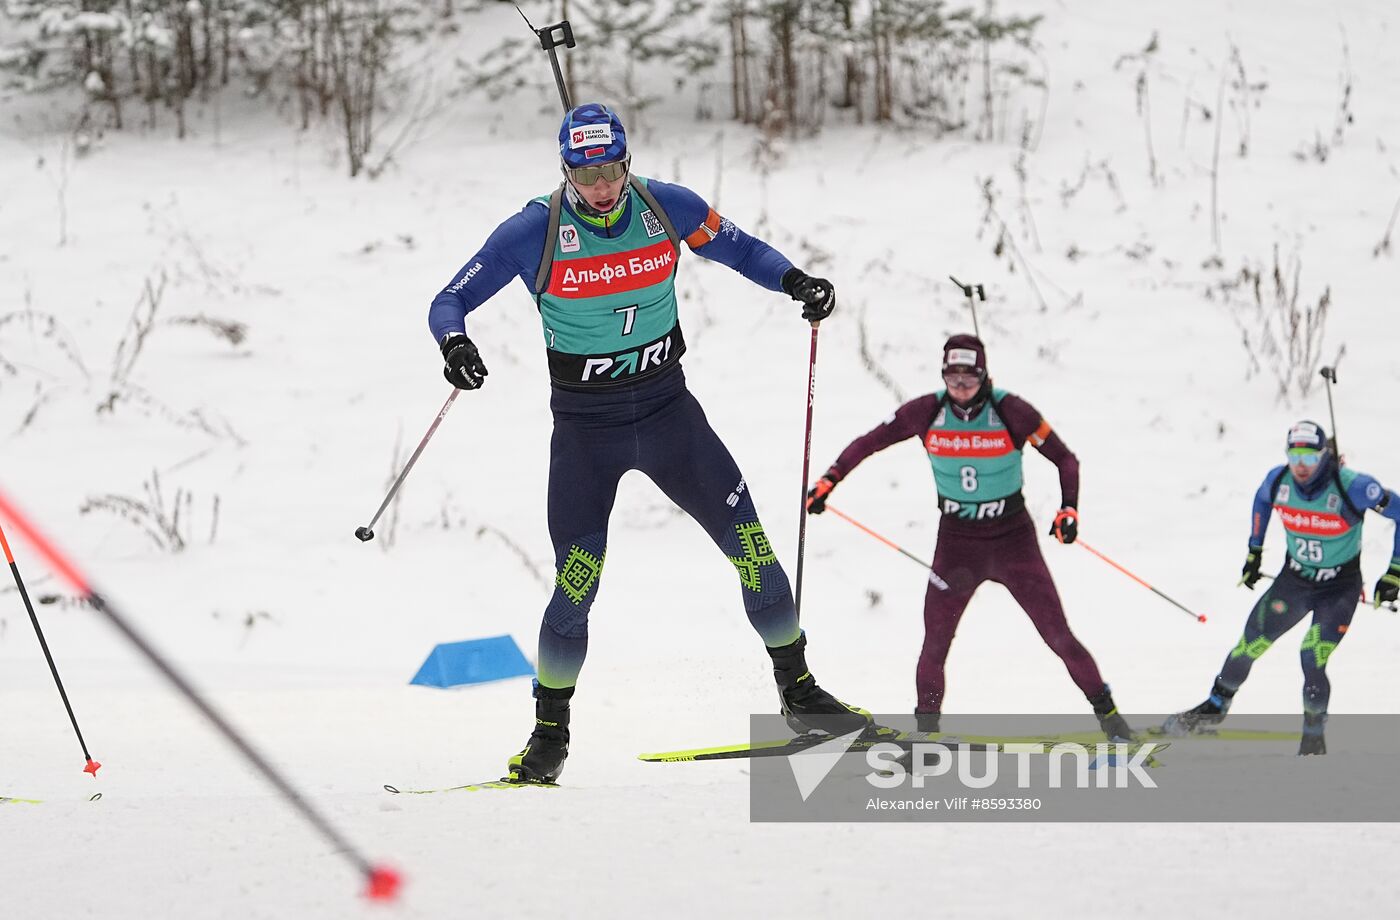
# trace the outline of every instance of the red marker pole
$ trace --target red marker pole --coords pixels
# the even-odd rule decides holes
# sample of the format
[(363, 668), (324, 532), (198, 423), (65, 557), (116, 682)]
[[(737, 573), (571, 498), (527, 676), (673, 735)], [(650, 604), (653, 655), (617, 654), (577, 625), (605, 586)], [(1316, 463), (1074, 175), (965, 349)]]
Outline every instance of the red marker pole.
[[(372, 864), (279, 772), (206, 700), (197, 692), (184, 676), (141, 635), (118, 609), (94, 588), (91, 583), (66, 556), (33, 525), (0, 490), (0, 517), (7, 518), (43, 558), (53, 571), (78, 592), (120, 632), (175, 688), (274, 788), (284, 800), (321, 835), (334, 851), (344, 855), (363, 876), (366, 882), (365, 895), (373, 900), (392, 900), (402, 883), (396, 870)], [(15, 568), (7, 543), (4, 552)]]
[(44, 655), (80, 745), (85, 761), (84, 771), (95, 778), (102, 764), (91, 757), (80, 729), (75, 715), (31, 601), (10, 547), (4, 533), (3, 527), (0, 527), (0, 546), (8, 563)]
[(1105, 562), (1140, 585), (1148, 589), (1200, 622), (1204, 624), (1207, 620), (1205, 615), (1197, 614), (1100, 552), (1080, 539), (1074, 542)]

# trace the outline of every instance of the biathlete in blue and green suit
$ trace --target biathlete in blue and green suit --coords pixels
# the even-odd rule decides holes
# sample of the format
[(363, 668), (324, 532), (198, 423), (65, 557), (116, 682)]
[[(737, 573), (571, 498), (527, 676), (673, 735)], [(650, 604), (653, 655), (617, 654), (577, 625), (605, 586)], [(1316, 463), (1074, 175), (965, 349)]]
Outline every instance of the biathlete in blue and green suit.
[[(1235, 695), (1248, 676), (1253, 665), (1280, 637), (1312, 612), (1312, 622), (1301, 643), (1304, 722), (1299, 755), (1326, 754), (1324, 732), (1330, 693), (1326, 664), (1348, 630), (1363, 588), (1360, 561), (1363, 514), (1371, 509), (1400, 524), (1400, 497), (1369, 476), (1340, 465), (1320, 424), (1301, 420), (1290, 429), (1286, 443), (1287, 463), (1271, 469), (1257, 491), (1253, 503), (1248, 552), (1240, 583), (1252, 590), (1260, 578), (1264, 539), (1272, 512), (1278, 514), (1287, 536), (1285, 565), (1251, 611), (1240, 639), (1227, 657), (1206, 702), (1168, 719), (1162, 730), (1175, 735), (1203, 731), (1223, 721)], [(1390, 566), (1374, 587), (1374, 604), (1394, 602), (1400, 594), (1400, 530), (1397, 526)]]
[(836, 305), (832, 284), (795, 268), (783, 255), (719, 215), (691, 189), (632, 175), (624, 125), (608, 107), (591, 102), (568, 111), (559, 130), (559, 150), (564, 181), (553, 194), (536, 198), (499, 226), (434, 300), (429, 311), (430, 328), (442, 351), (448, 382), (467, 391), (481, 386), (487, 373), (476, 344), (466, 334), (466, 317), (518, 276), (538, 307), (552, 384), (551, 407), (554, 421), (548, 489), (548, 522), (556, 560), (555, 588), (540, 629), (535, 728), (524, 750), (510, 760), (510, 780), (552, 783), (559, 775), (568, 751), (570, 703), (587, 648), (589, 612), (596, 597), (606, 554), (609, 519), (619, 480), (629, 470), (641, 470), (703, 527), (738, 571), (746, 613), (771, 655), (784, 711), (793, 720), (839, 733), (869, 725), (869, 714), (842, 703), (817, 685), (805, 663), (806, 638), (799, 627), (789, 583), (757, 516), (750, 490), (731, 455), (688, 390), (679, 362), (686, 346), (679, 323), (675, 282), (682, 240), (699, 256), (727, 265), (766, 289), (784, 292), (804, 304), (803, 318), (817, 323)]

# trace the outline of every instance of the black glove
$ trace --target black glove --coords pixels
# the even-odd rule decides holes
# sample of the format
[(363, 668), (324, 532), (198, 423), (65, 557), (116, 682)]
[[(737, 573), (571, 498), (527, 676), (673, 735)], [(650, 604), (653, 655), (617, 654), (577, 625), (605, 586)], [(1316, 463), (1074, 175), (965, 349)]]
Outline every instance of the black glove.
[(781, 289), (794, 299), (804, 303), (802, 314), (808, 322), (818, 322), (828, 317), (835, 308), (835, 297), (833, 285), (826, 279), (813, 277), (796, 268), (792, 268), (785, 273), (781, 281)]
[(1261, 577), (1262, 547), (1251, 545), (1244, 565), (1241, 571), (1241, 578), (1238, 583), (1252, 590)]
[(826, 498), (839, 481), (829, 473), (820, 478), (807, 495), (806, 509), (809, 514), (821, 514), (826, 509)]
[(488, 373), (477, 348), (465, 333), (453, 333), (444, 337), (440, 345), (445, 362), (444, 375), (447, 381), (459, 389), (472, 390), (481, 387)]
[(1400, 557), (1392, 559), (1386, 574), (1378, 580), (1373, 590), (1373, 606), (1379, 607), (1383, 604), (1391, 604), (1400, 599)]
[(1056, 514), (1048, 534), (1054, 537), (1062, 544), (1073, 544), (1077, 537), (1078, 521), (1077, 510), (1072, 506), (1065, 506)]

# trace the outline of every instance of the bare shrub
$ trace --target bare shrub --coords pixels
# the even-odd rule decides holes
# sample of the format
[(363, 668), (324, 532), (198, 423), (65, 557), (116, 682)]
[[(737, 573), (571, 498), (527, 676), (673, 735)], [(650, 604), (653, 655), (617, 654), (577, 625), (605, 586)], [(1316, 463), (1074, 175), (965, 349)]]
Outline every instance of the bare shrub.
[(1009, 274), (1016, 274), (1018, 264), (1042, 314), (1048, 311), (1049, 306), (1034, 276), (1032, 266), (1016, 242), (1014, 234), (1000, 214), (997, 205), (1000, 195), (992, 178), (977, 180), (984, 204), (984, 210), (977, 233), (979, 241), (990, 230), (997, 231), (992, 253), (999, 261), (1003, 261)]
[(906, 401), (906, 396), (892, 377), (875, 356), (870, 346), (870, 338), (867, 321), (867, 306), (863, 303), (858, 316), (859, 354), (862, 363), (868, 373), (884, 388), (891, 393), (895, 401), (901, 404)]
[(241, 345), (247, 336), (247, 325), (240, 322), (212, 317), (202, 314), (173, 317), (165, 322), (171, 325), (187, 326), (204, 329), (233, 346)]
[[(42, 349), (35, 346), (46, 346), (54, 350), (87, 380), (90, 376), (71, 335), (54, 315), (29, 308), (0, 315), (0, 334), (8, 327), (18, 330), (22, 328), (28, 332), (29, 340), (25, 345), (25, 364), (30, 366)], [(31, 426), (41, 411), (63, 387), (61, 383), (55, 383), (51, 374), (22, 371), (20, 365), (6, 358), (4, 352), (0, 350), (0, 382), (7, 378), (25, 383), (32, 382), (32, 400), (15, 433), (23, 432)], [(31, 292), (25, 291), (25, 303), (31, 304)]]
[(1220, 297), (1230, 309), (1249, 359), (1246, 369), (1246, 380), (1257, 374), (1266, 374), (1276, 382), (1278, 399), (1285, 402), (1293, 396), (1307, 398), (1317, 379), (1327, 319), (1331, 305), (1330, 285), (1312, 302), (1303, 300), (1301, 285), (1301, 259), (1295, 254), (1282, 263), (1275, 244), (1270, 265), (1245, 264), (1234, 276), (1207, 289), (1207, 298)]
[(1383, 236), (1373, 249), (1372, 254), (1374, 258), (1378, 258), (1382, 255), (1390, 255), (1392, 247), (1391, 238), (1397, 220), (1400, 216), (1400, 199), (1397, 199)]
[(1248, 78), (1242, 56), (1238, 46), (1232, 43), (1230, 47), (1230, 56), (1228, 66), (1230, 95), (1228, 105), (1236, 120), (1238, 133), (1236, 153), (1241, 158), (1247, 157), (1250, 149), (1251, 137), (1251, 111), (1260, 107), (1263, 93), (1268, 87), (1267, 81), (1251, 82)]
[(1106, 158), (1093, 163), (1086, 152), (1084, 164), (1079, 175), (1073, 184), (1062, 179), (1059, 194), (1063, 206), (1067, 208), (1087, 186), (1090, 180), (1096, 178), (1101, 180), (1113, 196), (1116, 203), (1115, 211), (1120, 214), (1128, 208), (1114, 171)]
[[(163, 418), (178, 426), (202, 431), (214, 437), (229, 437), (241, 445), (244, 441), (225, 420), (211, 421), (201, 408), (180, 412), (134, 381), (133, 373), (157, 324), (157, 318), (167, 289), (168, 275), (163, 268), (144, 280), (141, 292), (116, 347), (105, 398), (96, 406), (97, 415), (114, 414), (119, 404), (127, 404)], [(197, 314), (172, 317), (163, 324), (204, 329), (236, 348), (245, 341), (248, 331), (246, 324)]]
[[(179, 486), (168, 500), (157, 471), (153, 470), (150, 479), (142, 483), (141, 497), (110, 493), (88, 498), (79, 508), (79, 514), (101, 512), (112, 514), (135, 527), (148, 537), (157, 548), (163, 552), (178, 553), (186, 549), (192, 538), (194, 497), (192, 493)], [(210, 501), (210, 525), (208, 542), (212, 544), (216, 537), (220, 503), (217, 495)]]
[(1134, 87), (1136, 103), (1136, 113), (1142, 119), (1148, 163), (1149, 179), (1154, 186), (1161, 185), (1163, 180), (1159, 170), (1152, 137), (1151, 126), (1150, 91), (1149, 74), (1154, 56), (1160, 48), (1158, 33), (1154, 31), (1149, 41), (1140, 52), (1121, 55), (1114, 64), (1114, 69), (1119, 70), (1124, 64), (1133, 63), (1137, 65), (1137, 73), (1134, 79)]

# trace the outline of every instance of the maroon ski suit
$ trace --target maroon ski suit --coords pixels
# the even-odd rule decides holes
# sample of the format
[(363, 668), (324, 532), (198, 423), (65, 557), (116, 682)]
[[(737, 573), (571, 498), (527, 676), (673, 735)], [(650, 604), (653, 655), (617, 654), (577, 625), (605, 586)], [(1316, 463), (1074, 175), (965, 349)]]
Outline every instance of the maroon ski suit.
[[(1043, 640), (1061, 658), (1078, 688), (1089, 698), (1106, 688), (1094, 659), (1069, 629), (1058, 593), (1038, 545), (1036, 530), (1019, 491), (1007, 497), (1001, 514), (970, 520), (948, 512), (941, 515), (933, 566), (924, 606), (925, 638), (916, 673), (917, 713), (941, 712), (945, 690), (944, 665), (960, 619), (975, 590), (986, 580), (1004, 585), (1032, 620)], [(838, 482), (871, 454), (913, 437), (924, 443), (941, 407), (968, 416), (937, 393), (921, 396), (902, 405), (890, 419), (848, 445), (826, 475)], [(1058, 467), (1064, 507), (1077, 507), (1079, 466), (1075, 456), (1029, 403), (1014, 394), (1006, 394), (995, 407), (1018, 450), (1028, 442)], [(973, 418), (993, 404), (990, 398), (971, 408)]]

